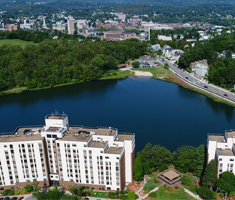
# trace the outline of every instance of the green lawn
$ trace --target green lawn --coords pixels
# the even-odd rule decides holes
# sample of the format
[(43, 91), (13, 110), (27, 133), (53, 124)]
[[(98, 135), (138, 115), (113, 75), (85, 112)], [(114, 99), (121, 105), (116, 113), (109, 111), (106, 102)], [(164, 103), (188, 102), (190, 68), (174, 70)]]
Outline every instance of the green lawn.
[(38, 43), (36, 43), (29, 41), (25, 41), (17, 39), (2, 39), (4, 40), (0, 40), (0, 46), (5, 44), (8, 45), (20, 45), (24, 46), (30, 44), (38, 45)]
[(178, 200), (182, 200), (180, 199), (187, 200), (193, 200), (195, 199), (186, 193), (184, 192), (174, 192), (176, 191), (170, 192), (163, 192), (158, 190), (158, 191), (151, 193), (150, 196), (151, 197), (154, 199), (161, 200), (159, 199), (169, 200), (167, 199), (172, 200), (170, 199)]
[(102, 80), (107, 79), (120, 79), (127, 78), (130, 74), (131, 72), (128, 70), (123, 71), (119, 70), (110, 70), (106, 72), (105, 73), (100, 79)]

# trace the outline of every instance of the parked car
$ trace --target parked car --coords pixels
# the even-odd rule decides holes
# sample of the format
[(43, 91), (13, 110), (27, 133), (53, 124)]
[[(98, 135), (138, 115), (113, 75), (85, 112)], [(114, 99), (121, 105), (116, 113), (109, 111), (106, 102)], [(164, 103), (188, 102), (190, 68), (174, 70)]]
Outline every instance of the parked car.
[(8, 197), (4, 197), (4, 199), (2, 200), (10, 200), (10, 198)]
[(13, 197), (9, 200), (17, 200), (17, 197)]
[(204, 86), (204, 88), (208, 88), (208, 86)]
[(22, 196), (18, 197), (18, 200), (23, 200), (24, 198), (25, 197)]
[(228, 95), (226, 94), (223, 95), (226, 97), (228, 97)]

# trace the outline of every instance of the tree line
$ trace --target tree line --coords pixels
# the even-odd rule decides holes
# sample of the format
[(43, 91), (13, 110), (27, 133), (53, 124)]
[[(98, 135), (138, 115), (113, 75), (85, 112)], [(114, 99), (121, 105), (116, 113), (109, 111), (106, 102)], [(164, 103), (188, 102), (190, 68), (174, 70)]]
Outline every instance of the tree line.
[(17, 87), (27, 87), (28, 89), (37, 88), (52, 87), (55, 85), (67, 83), (77, 83), (87, 81), (95, 80), (102, 76), (105, 71), (111, 69), (116, 69), (117, 65), (124, 62), (130, 58), (137, 58), (141, 55), (145, 54), (147, 50), (147, 44), (134, 39), (116, 42), (97, 41), (93, 41), (89, 39), (85, 40), (82, 42), (78, 42), (77, 39), (71, 40), (66, 39), (54, 40), (46, 39), (38, 45), (27, 45), (23, 47), (14, 45), (6, 45), (0, 46), (0, 92), (9, 89)]
[(156, 171), (162, 171), (167, 170), (169, 166), (173, 164), (178, 171), (186, 173), (187, 172), (192, 172), (196, 177), (201, 177), (205, 164), (205, 146), (201, 144), (198, 148), (191, 146), (184, 146), (180, 147), (175, 151), (173, 153), (164, 147), (159, 145), (153, 145), (150, 143), (148, 143), (141, 152), (137, 152), (135, 160), (133, 164), (133, 173), (134, 179), (138, 181), (144, 179), (144, 175), (148, 175)]

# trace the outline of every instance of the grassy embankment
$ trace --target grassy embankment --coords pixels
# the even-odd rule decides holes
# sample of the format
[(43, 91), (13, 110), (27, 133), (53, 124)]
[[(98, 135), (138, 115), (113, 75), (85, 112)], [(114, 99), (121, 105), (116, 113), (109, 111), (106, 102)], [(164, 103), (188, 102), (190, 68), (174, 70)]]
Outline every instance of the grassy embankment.
[(192, 91), (199, 93), (212, 99), (217, 102), (223, 103), (233, 107), (235, 107), (235, 104), (231, 103), (230, 102), (216, 96), (194, 87), (190, 85), (183, 81), (179, 78), (171, 71), (165, 67), (164, 66), (160, 66), (157, 68), (143, 68), (135, 69), (133, 70), (143, 71), (147, 71), (152, 73), (154, 78), (170, 82), (175, 83), (183, 87), (191, 90)]
[(25, 41), (17, 39), (2, 39), (4, 40), (0, 40), (0, 46), (3, 45), (20, 45), (24, 46), (30, 44), (38, 45), (40, 44), (29, 41)]
[(104, 73), (104, 74), (99, 80), (115, 79), (122, 79), (126, 78), (131, 75), (131, 71), (129, 70), (122, 71), (120, 70), (110, 70)]
[(158, 200), (163, 199), (168, 200), (173, 199), (177, 200), (181, 199), (188, 200), (194, 200), (194, 198), (189, 195), (185, 192), (171, 191), (173, 192), (164, 192), (157, 190), (159, 191), (153, 192), (151, 196), (155, 196), (153, 197), (148, 197), (151, 199), (160, 199)]

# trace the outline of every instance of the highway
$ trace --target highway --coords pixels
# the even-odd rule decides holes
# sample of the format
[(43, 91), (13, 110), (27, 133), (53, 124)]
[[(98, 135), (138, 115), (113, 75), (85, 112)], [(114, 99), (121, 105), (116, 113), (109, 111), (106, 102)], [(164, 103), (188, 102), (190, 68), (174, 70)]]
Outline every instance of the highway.
[(191, 85), (208, 92), (220, 97), (233, 103), (235, 103), (235, 94), (234, 94), (229, 91), (219, 87), (209, 84), (208, 84), (203, 81), (202, 81), (195, 77), (191, 74), (184, 70), (179, 68), (177, 65), (172, 63), (168, 60), (164, 58), (160, 57), (158, 57), (157, 60), (162, 63), (165, 64), (167, 63), (169, 66), (170, 70), (174, 72), (179, 78), (188, 83)]

